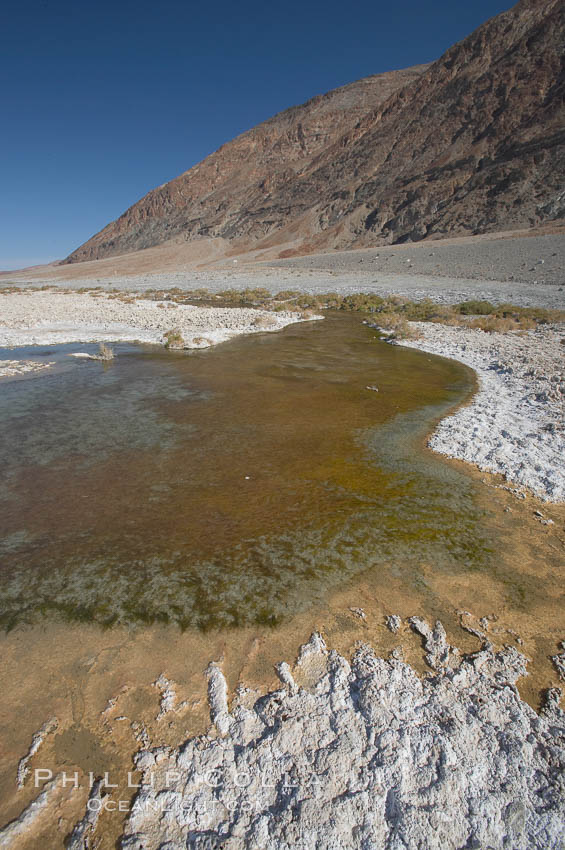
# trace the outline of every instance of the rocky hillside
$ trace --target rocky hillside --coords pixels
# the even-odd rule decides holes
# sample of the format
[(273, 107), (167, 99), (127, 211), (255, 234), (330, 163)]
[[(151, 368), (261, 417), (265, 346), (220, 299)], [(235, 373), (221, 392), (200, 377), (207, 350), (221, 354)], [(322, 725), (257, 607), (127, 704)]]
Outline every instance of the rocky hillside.
[[(153, 190), (74, 253), (70, 260), (94, 259), (157, 245), (179, 234), (188, 236), (221, 235), (229, 238), (240, 233), (239, 223), (244, 212), (256, 207), (276, 193), (287, 183), (292, 183), (311, 168), (315, 158), (353, 128), (372, 110), (383, 103), (396, 91), (414, 80), (427, 66), (418, 67), (369, 77), (314, 98), (302, 105), (288, 109), (224, 145), (206, 159), (177, 178)], [(270, 231), (272, 223), (265, 220), (259, 235), (263, 236)]]
[(522, 0), (514, 8), (490, 20), (431, 65), (374, 76), (336, 90), (280, 114), (232, 141), (178, 178), (154, 190), (72, 254), (67, 262), (107, 257), (161, 244), (173, 238), (223, 237), (237, 251), (280, 246), (280, 256), (324, 250), (525, 227), (565, 217), (565, 74), (564, 70), (565, 10), (564, 0)]

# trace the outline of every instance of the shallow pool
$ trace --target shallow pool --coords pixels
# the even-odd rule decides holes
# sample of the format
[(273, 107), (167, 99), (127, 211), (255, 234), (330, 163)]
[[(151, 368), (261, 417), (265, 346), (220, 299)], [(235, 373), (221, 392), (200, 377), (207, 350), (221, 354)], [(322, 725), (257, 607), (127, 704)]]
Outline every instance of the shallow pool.
[(276, 622), (315, 602), (341, 583), (369, 569), (385, 586), (387, 574), (402, 575), (411, 588), (418, 588), (422, 563), (450, 573), (486, 565), (492, 551), (472, 480), (423, 447), (423, 439), (436, 419), (471, 393), (473, 373), (455, 362), (384, 343), (356, 316), (329, 313), (324, 321), (289, 326), (282, 332), (242, 338), (205, 351), (173, 352), (150, 346), (115, 345), (116, 359), (109, 363), (74, 360), (67, 353), (97, 348), (81, 345), (3, 351), (9, 359), (43, 356), (58, 363), (50, 371), (0, 383), (0, 555), (2, 566), (0, 613), (3, 627), (54, 615), (106, 624), (161, 621), (202, 628)]

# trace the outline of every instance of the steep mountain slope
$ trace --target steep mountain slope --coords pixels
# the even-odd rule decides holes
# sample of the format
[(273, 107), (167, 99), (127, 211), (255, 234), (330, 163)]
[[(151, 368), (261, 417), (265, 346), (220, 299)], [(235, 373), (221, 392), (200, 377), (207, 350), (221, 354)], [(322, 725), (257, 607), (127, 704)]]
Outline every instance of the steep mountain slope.
[[(230, 235), (230, 225), (237, 231), (237, 223), (243, 211), (251, 208), (309, 167), (316, 156), (329, 147), (346, 132), (351, 131), (368, 112), (384, 102), (397, 90), (418, 77), (427, 65), (368, 77), (314, 98), (302, 105), (288, 109), (227, 143), (200, 163), (175, 179), (153, 190), (70, 256), (72, 260), (94, 259), (153, 246), (182, 233), (189, 235)], [(269, 226), (266, 221), (261, 236), (268, 232)]]
[(484, 232), (534, 224), (565, 215), (565, 5), (562, 0), (525, 0), (509, 11), (491, 20), (433, 64), (416, 82), (390, 99), (381, 113), (368, 120), (366, 133), (340, 151), (327, 152), (325, 160), (310, 178), (310, 185), (320, 187), (327, 178), (341, 188), (341, 196), (320, 205), (320, 224), (335, 228), (340, 216), (346, 220), (342, 229), (344, 244), (366, 244), (378, 241), (408, 241), (434, 235)]
[(431, 65), (368, 78), (283, 113), (234, 140), (177, 179), (153, 191), (70, 256), (69, 262), (115, 255), (161, 243), (177, 235), (190, 239), (200, 236), (221, 236), (241, 248), (288, 246), (281, 256), (312, 251), (522, 227), (565, 216), (565, 0), (522, 0), (514, 8), (490, 20)]

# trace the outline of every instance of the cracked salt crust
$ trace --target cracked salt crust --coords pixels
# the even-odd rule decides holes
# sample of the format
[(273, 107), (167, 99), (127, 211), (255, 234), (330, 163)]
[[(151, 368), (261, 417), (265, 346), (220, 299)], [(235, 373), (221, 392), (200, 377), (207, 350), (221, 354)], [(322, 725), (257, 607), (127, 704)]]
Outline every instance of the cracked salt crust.
[(565, 502), (565, 429), (564, 402), (565, 348), (561, 342), (565, 334), (562, 326), (540, 326), (532, 332), (500, 334), (430, 323), (412, 323), (422, 335), (421, 339), (401, 343), (407, 346), (455, 359), (471, 367), (478, 376), (479, 389), (471, 403), (440, 422), (429, 441), (430, 447), (437, 452), (475, 464), (481, 470), (501, 474), (510, 481), (530, 489), (544, 501)]

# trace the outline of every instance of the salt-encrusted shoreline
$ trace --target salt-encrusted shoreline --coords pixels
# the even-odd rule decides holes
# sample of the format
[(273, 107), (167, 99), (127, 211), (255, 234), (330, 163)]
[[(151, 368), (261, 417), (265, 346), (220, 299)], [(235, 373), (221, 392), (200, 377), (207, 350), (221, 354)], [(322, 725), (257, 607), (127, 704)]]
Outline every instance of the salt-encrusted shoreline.
[(10, 377), (23, 375), (29, 373), (34, 373), (48, 368), (54, 364), (49, 362), (43, 363), (27, 360), (0, 360), (0, 378), (5, 377)]
[(45, 291), (28, 291), (2, 295), (0, 301), (0, 347), (59, 344), (75, 342), (134, 341), (163, 344), (168, 332), (179, 335), (179, 342), (175, 337), (175, 347), (202, 348), (229, 340), (237, 335), (279, 330), (289, 324), (303, 320), (298, 312), (277, 312), (240, 308), (214, 308), (178, 305), (170, 301), (136, 300), (134, 294), (123, 300), (111, 297), (105, 293), (92, 294)]
[(429, 446), (437, 452), (475, 464), (482, 470), (501, 474), (509, 481), (528, 488), (545, 501), (565, 502), (565, 458), (564, 383), (565, 346), (560, 341), (565, 338), (564, 326), (539, 326), (533, 331), (503, 334), (430, 323), (413, 323), (422, 339), (401, 342), (414, 348), (455, 359), (471, 367), (478, 375), (479, 389), (471, 403), (440, 422), (430, 439)]
[[(422, 350), (456, 359), (475, 369), (479, 380), (479, 391), (471, 403), (440, 423), (429, 442), (434, 451), (475, 464), (483, 470), (502, 474), (511, 482), (528, 487), (542, 499), (557, 502), (565, 501), (565, 475), (562, 459), (565, 455), (564, 402), (564, 347), (561, 343), (565, 330), (558, 326), (539, 326), (535, 331), (503, 334), (431, 323), (414, 323), (422, 339), (402, 343)], [(136, 300), (133, 294), (124, 301), (102, 293), (93, 294), (49, 291), (28, 291), (2, 295), (0, 302), (0, 347), (24, 345), (130, 340), (163, 344), (167, 332), (179, 333), (174, 343), (189, 348), (203, 348), (229, 339), (237, 335), (276, 330), (301, 319), (300, 313), (263, 311), (240, 308), (213, 308), (174, 304), (169, 301)], [(0, 377), (28, 371), (27, 363), (14, 361), (10, 364), (0, 362)]]
[[(143, 777), (119, 846), (139, 850), (222, 847), (226, 850), (312, 850), (349, 850), (357, 848), (452, 850), (463, 847), (524, 850), (562, 850), (565, 845), (565, 788), (561, 777), (565, 764), (565, 714), (559, 707), (560, 689), (550, 690), (540, 716), (521, 699), (514, 682), (526, 672), (525, 658), (511, 646), (496, 651), (483, 631), (469, 629), (484, 642), (480, 651), (464, 658), (448, 643), (441, 622), (433, 628), (415, 616), (401, 629), (411, 628), (422, 637), (433, 674), (421, 680), (402, 658), (402, 650), (395, 650), (388, 660), (378, 657), (368, 645), (360, 646), (350, 663), (335, 651), (329, 651), (318, 633), (302, 648), (293, 671), (287, 663), (277, 665), (282, 687), (263, 696), (240, 685), (230, 705), (228, 687), (220, 666), (212, 663), (207, 670), (211, 731), (174, 747), (145, 748), (135, 759)], [(66, 845), (73, 850), (85, 850), (96, 831), (81, 819)]]

